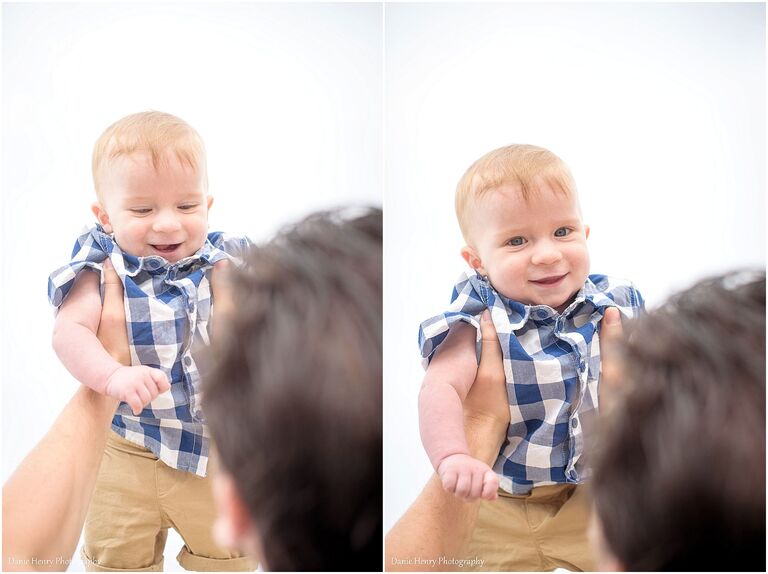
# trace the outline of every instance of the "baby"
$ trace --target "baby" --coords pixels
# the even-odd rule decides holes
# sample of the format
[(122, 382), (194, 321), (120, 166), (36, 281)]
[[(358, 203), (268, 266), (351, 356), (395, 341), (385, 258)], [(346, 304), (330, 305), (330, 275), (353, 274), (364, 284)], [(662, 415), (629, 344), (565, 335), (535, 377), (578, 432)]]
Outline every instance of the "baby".
[[(218, 548), (210, 538), (214, 512), (207, 474), (209, 437), (200, 406), (200, 376), (192, 353), (193, 345), (207, 344), (212, 303), (209, 278), (214, 263), (226, 259), (238, 264), (249, 243), (248, 238), (208, 232), (208, 212), (214, 200), (208, 193), (205, 151), (198, 133), (181, 119), (166, 113), (150, 112), (127, 116), (109, 127), (96, 143), (93, 156), (93, 174), (97, 200), (91, 208), (99, 223), (77, 239), (70, 263), (55, 271), (49, 278), (49, 299), (57, 310), (52, 344), (61, 361), (74, 377), (95, 391), (120, 400), (86, 525), (84, 560), (88, 565), (119, 569), (158, 567), (168, 527), (174, 525), (187, 543), (178, 560), (189, 569), (244, 570), (252, 568), (244, 558)], [(108, 259), (124, 285), (127, 328), (133, 366), (120, 365), (105, 350), (96, 337), (101, 309), (102, 264)]]
[[(599, 354), (598, 325), (607, 307), (617, 307), (625, 317), (634, 317), (644, 305), (640, 295), (629, 282), (589, 273), (588, 228), (583, 222), (575, 185), (567, 166), (550, 151), (530, 145), (512, 145), (489, 152), (473, 164), (459, 182), (456, 194), (456, 213), (466, 244), (460, 253), (475, 273), (462, 276), (454, 289), (449, 311), (421, 323), (420, 348), (427, 369), (419, 398), (420, 428), (423, 445), (446, 490), (468, 499), (497, 499), (497, 486), (507, 495), (528, 496), (540, 486), (581, 484), (588, 475), (583, 458), (583, 431), (590, 424), (598, 405)], [(479, 317), (488, 307), (502, 347), (510, 413), (508, 434), (493, 468), (470, 456), (463, 428), (462, 403), (476, 376), (479, 338)], [(491, 569), (505, 569), (504, 564), (485, 563)]]

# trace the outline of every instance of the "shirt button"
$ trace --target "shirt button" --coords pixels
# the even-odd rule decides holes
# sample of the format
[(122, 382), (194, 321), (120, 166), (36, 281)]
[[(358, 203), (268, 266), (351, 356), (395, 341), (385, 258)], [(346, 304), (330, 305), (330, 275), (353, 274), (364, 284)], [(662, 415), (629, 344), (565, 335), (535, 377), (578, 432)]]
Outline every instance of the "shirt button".
[(573, 480), (576, 480), (577, 476), (577, 474), (575, 470), (571, 470), (568, 474), (568, 477)]
[(582, 371), (584, 371), (586, 367), (586, 363), (585, 361), (581, 361), (579, 364), (579, 369)]
[(538, 310), (537, 313), (536, 312), (538, 318), (542, 319), (546, 317), (547, 315), (546, 311), (542, 310)]
[(190, 366), (192, 365), (192, 360), (190, 356), (186, 356), (184, 359), (184, 361), (185, 365)]
[(578, 420), (574, 418), (574, 419), (571, 420), (571, 424), (572, 428), (576, 428), (578, 425)]

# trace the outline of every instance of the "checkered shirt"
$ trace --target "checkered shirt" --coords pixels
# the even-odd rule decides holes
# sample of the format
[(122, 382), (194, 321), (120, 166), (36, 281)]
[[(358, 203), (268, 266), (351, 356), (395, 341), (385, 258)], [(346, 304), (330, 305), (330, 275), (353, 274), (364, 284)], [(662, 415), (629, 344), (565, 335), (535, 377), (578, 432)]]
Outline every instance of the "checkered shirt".
[(137, 257), (122, 252), (119, 246), (98, 225), (84, 233), (77, 239), (70, 262), (52, 273), (49, 278), (48, 293), (51, 304), (58, 309), (74, 284), (76, 276), (88, 267), (101, 273), (103, 260), (109, 257), (124, 286), (124, 301), (132, 364), (158, 368), (165, 372), (171, 384), (170, 390), (158, 396), (135, 417), (127, 403), (121, 402), (112, 421), (112, 430), (128, 440), (148, 449), (169, 466), (201, 476), (206, 475), (210, 438), (200, 407), (200, 375), (192, 353), (193, 345), (209, 344), (208, 330), (212, 303), (209, 276), (214, 263), (227, 258), (239, 265), (250, 242), (247, 238), (216, 232), (209, 234), (203, 247), (194, 254), (173, 264), (158, 256)]
[(644, 307), (643, 297), (630, 282), (601, 275), (590, 275), (570, 305), (560, 314), (547, 305), (525, 305), (507, 298), (495, 291), (486, 278), (476, 274), (463, 274), (455, 286), (448, 311), (424, 321), (420, 326), (419, 343), (425, 368), (452, 325), (459, 321), (467, 322), (477, 328), (477, 352), (479, 357), (481, 343), (479, 317), (485, 308), (489, 307), (502, 349), (510, 414), (507, 436), (493, 468), (499, 476), (501, 488), (513, 494), (526, 494), (534, 486), (562, 483), (580, 483), (590, 476), (583, 455), (585, 433), (590, 434), (597, 414), (600, 365), (598, 324), (607, 308), (616, 306), (627, 319), (637, 316)]

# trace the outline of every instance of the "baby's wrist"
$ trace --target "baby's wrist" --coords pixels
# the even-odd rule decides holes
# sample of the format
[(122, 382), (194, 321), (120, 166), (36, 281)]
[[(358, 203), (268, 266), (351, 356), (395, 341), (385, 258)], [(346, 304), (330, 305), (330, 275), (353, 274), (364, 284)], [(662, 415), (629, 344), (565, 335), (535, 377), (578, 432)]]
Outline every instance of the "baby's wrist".
[(102, 384), (101, 389), (94, 389), (103, 394), (110, 396), (116, 396), (111, 393), (111, 385), (113, 381), (113, 377), (122, 369), (128, 367), (118, 364), (115, 367), (108, 371), (108, 375), (104, 378)]
[(439, 474), (441, 470), (440, 470), (446, 463), (457, 459), (457, 457), (471, 457), (468, 452), (455, 452), (444, 456), (435, 462), (434, 467), (436, 472)]

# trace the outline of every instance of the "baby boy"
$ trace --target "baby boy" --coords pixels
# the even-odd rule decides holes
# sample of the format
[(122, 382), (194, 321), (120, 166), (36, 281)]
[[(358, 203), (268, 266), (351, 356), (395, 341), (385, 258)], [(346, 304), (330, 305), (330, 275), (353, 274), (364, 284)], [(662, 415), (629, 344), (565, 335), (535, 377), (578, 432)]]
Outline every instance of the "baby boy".
[[(99, 223), (77, 239), (70, 263), (50, 274), (49, 299), (58, 310), (54, 327), (53, 346), (60, 359), (73, 376), (91, 389), (119, 400), (86, 524), (83, 558), (89, 570), (162, 569), (163, 550), (169, 526), (177, 529), (186, 543), (177, 559), (187, 570), (252, 570), (246, 558), (217, 547), (210, 532), (215, 516), (208, 474), (209, 436), (200, 405), (200, 376), (192, 353), (193, 345), (207, 344), (212, 303), (209, 278), (214, 263), (227, 259), (237, 264), (249, 243), (248, 238), (208, 232), (208, 212), (214, 200), (208, 193), (205, 149), (196, 130), (174, 115), (148, 111), (126, 117), (109, 127), (96, 143), (93, 156), (93, 174), (97, 200), (91, 208)], [(103, 348), (96, 337), (101, 309), (102, 265), (108, 259), (122, 281), (132, 366), (119, 365)]]
[[(482, 506), (469, 554), (485, 559), (484, 567), (492, 570), (591, 569), (585, 537), (587, 514), (575, 488), (589, 476), (583, 453), (585, 429), (589, 429), (598, 407), (599, 354), (598, 325), (607, 307), (617, 307), (625, 317), (634, 317), (644, 306), (640, 294), (629, 282), (589, 273), (588, 228), (583, 222), (575, 185), (567, 166), (549, 150), (529, 145), (512, 145), (487, 153), (469, 168), (457, 186), (456, 212), (466, 244), (461, 254), (474, 273), (462, 276), (453, 291), (451, 306), (446, 312), (421, 323), (419, 344), (427, 369), (419, 398), (420, 430), (425, 449), (446, 490), (469, 499), (496, 500), (498, 487), (501, 500)], [(502, 347), (510, 416), (506, 440), (492, 469), (470, 455), (463, 429), (462, 403), (476, 375), (480, 314), (488, 307)], [(548, 518), (539, 525), (531, 515), (533, 504), (541, 499)], [(517, 540), (516, 552), (508, 552), (508, 541)]]

